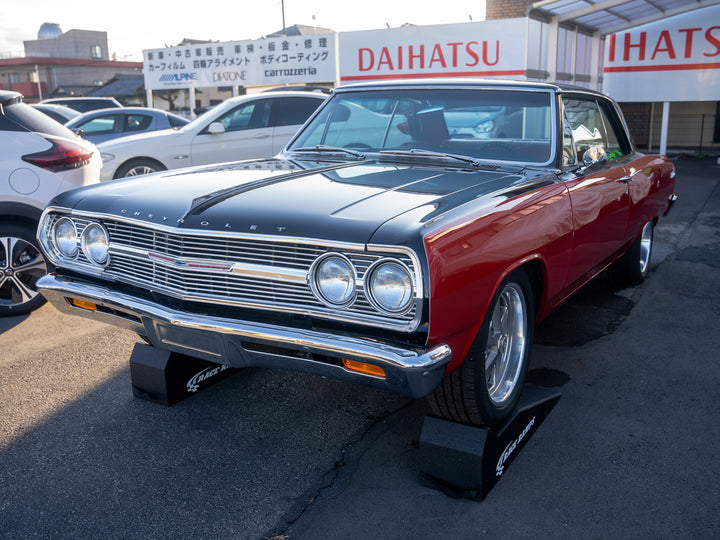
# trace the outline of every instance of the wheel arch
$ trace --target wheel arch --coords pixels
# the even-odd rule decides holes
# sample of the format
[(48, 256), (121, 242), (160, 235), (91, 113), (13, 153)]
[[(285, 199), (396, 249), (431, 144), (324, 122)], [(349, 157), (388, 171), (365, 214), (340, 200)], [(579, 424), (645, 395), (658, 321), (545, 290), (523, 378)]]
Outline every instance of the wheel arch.
[(157, 164), (162, 168), (159, 170), (168, 170), (169, 168), (162, 161), (158, 159), (153, 157), (143, 156), (134, 156), (123, 161), (115, 170), (113, 174), (113, 179), (121, 178), (120, 171), (134, 163), (151, 162)]
[(36, 227), (40, 219), (42, 213), (42, 209), (27, 204), (12, 202), (0, 202), (0, 222), (8, 222), (15, 223), (19, 221)]

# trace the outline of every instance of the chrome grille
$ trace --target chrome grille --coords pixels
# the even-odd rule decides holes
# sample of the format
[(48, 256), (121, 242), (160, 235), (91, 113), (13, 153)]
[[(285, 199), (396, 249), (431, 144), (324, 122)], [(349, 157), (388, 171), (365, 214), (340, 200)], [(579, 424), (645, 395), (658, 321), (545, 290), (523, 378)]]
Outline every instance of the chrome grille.
[(408, 329), (414, 326), (418, 312), (417, 302), (409, 312), (398, 316), (379, 313), (360, 290), (354, 305), (342, 310), (329, 309), (315, 297), (307, 283), (282, 281), (276, 279), (184, 268), (162, 263), (148, 257), (148, 252), (172, 259), (193, 259), (223, 263), (242, 263), (307, 272), (318, 256), (329, 251), (341, 252), (354, 263), (361, 284), (368, 267), (377, 260), (390, 256), (401, 260), (417, 275), (414, 259), (407, 254), (390, 251), (386, 253), (365, 251), (355, 246), (350, 249), (326, 244), (276, 240), (263, 237), (200, 234), (153, 227), (135, 222), (101, 219), (110, 236), (110, 263), (103, 274), (116, 280), (185, 299), (307, 314), (329, 318), (337, 318), (382, 326), (388, 325)]

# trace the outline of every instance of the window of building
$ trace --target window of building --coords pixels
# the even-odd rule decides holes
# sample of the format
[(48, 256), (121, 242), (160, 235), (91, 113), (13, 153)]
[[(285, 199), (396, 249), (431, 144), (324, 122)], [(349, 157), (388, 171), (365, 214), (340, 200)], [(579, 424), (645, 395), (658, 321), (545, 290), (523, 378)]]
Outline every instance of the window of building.
[(102, 59), (102, 47), (99, 45), (93, 45), (91, 48), (91, 57), (94, 59)]

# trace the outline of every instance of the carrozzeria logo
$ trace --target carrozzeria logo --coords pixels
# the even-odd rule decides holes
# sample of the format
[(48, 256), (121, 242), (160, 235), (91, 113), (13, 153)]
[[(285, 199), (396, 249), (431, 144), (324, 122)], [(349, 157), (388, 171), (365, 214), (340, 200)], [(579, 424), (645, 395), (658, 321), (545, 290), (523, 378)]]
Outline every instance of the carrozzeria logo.
[(184, 82), (193, 81), (198, 80), (197, 73), (191, 72), (193, 73), (173, 73), (165, 74), (161, 75), (159, 81), (162, 82)]

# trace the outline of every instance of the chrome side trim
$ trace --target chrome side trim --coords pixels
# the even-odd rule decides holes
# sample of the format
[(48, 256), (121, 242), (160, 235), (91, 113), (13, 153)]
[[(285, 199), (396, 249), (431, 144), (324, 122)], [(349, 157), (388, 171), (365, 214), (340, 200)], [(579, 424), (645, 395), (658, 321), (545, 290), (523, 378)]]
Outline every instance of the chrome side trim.
[[(85, 317), (128, 329), (146, 337), (154, 346), (191, 355), (236, 367), (261, 366), (305, 372), (372, 386), (419, 398), (430, 394), (440, 382), (452, 355), (451, 349), (443, 344), (426, 349), (407, 347), (366, 338), (231, 319), (212, 317), (175, 310), (156, 303), (112, 290), (105, 287), (71, 278), (50, 274), (37, 281), (37, 288), (61, 312)], [(327, 361), (342, 358), (366, 362), (382, 367), (386, 374), (384, 378), (348, 371), (337, 362)], [(67, 299), (72, 298), (98, 304), (99, 310), (92, 311), (72, 306)]]

